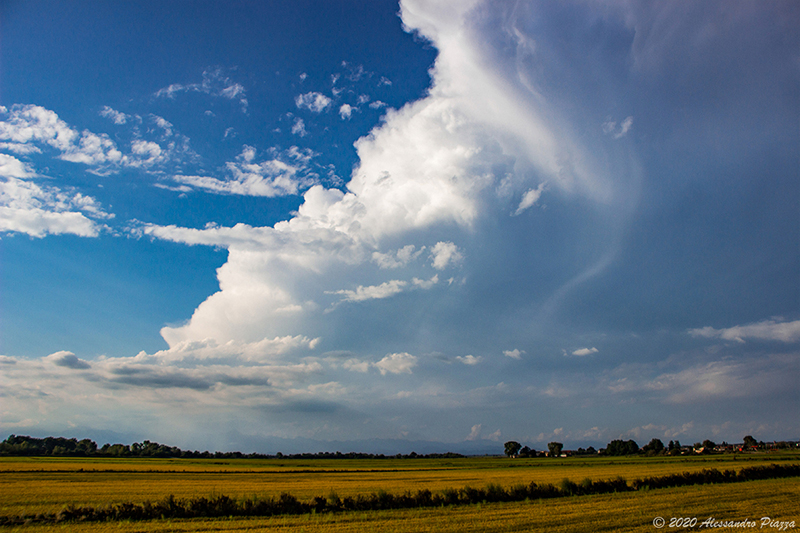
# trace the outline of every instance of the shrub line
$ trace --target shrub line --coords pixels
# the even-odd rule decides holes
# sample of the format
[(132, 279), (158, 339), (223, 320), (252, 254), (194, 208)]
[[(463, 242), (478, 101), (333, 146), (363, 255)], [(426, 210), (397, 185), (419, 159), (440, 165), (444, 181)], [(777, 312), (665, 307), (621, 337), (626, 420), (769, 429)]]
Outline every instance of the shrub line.
[(587, 478), (578, 484), (566, 478), (559, 485), (530, 483), (516, 485), (506, 488), (493, 483), (482, 489), (468, 486), (458, 489), (447, 489), (435, 494), (427, 489), (397, 494), (380, 491), (366, 495), (340, 498), (333, 492), (327, 497), (318, 496), (309, 501), (301, 501), (291, 494), (283, 493), (277, 498), (253, 498), (238, 500), (222, 495), (210, 498), (202, 497), (179, 499), (172, 495), (152, 504), (149, 500), (139, 504), (128, 502), (103, 507), (77, 506), (71, 505), (56, 513), (7, 517), (0, 517), (0, 525), (17, 525), (34, 522), (49, 523), (80, 521), (107, 521), (185, 518), (244, 517), (289, 515), (434, 507), (494, 502), (508, 502), (645, 490), (716, 483), (730, 483), (800, 476), (800, 464), (786, 465), (771, 464), (767, 466), (746, 467), (738, 471), (710, 469), (637, 479), (630, 483), (623, 478), (595, 481)]

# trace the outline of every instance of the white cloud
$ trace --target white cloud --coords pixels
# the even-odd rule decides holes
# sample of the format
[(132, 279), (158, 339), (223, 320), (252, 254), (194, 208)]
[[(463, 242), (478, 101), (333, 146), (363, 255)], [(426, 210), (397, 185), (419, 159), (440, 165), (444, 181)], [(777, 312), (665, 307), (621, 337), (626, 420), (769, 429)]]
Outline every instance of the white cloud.
[(521, 354), (523, 354), (526, 352), (515, 348), (514, 350), (504, 350), (503, 353), (505, 356), (513, 359), (517, 359), (517, 360), (521, 359)]
[(339, 114), (343, 120), (346, 119), (350, 119), (352, 115), (352, 113), (355, 108), (346, 103), (341, 106), (339, 110)]
[[(519, 205), (535, 204), (535, 192), (545, 183), (563, 196), (580, 195), (605, 203), (613, 192), (605, 167), (597, 166), (594, 154), (574, 141), (565, 122), (540, 94), (534, 94), (516, 77), (508, 78), (489, 52), (480, 29), (469, 14), (476, 1), (443, 7), (433, 3), (404, 0), (400, 8), (405, 27), (430, 40), (439, 51), (432, 73), (432, 85), (425, 97), (396, 110), (388, 110), (381, 123), (355, 143), (358, 163), (345, 190), (328, 189), (316, 184), (306, 191), (296, 216), (271, 228), (256, 228), (242, 224), (227, 228), (213, 226), (200, 229), (147, 225), (137, 228), (143, 234), (172, 241), (226, 247), (230, 259), (218, 272), (220, 290), (200, 305), (186, 325), (164, 329), (162, 333), (169, 344), (185, 340), (253, 338), (266, 327), (275, 336), (306, 334), (314, 328), (326, 329), (317, 313), (326, 295), (339, 295), (342, 301), (357, 302), (390, 297), (412, 288), (433, 285), (419, 270), (430, 267), (439, 272), (468, 259), (465, 252), (454, 243), (466, 233), (476, 231), (495, 205), (499, 182), (510, 176), (508, 190), (523, 197)], [(378, 283), (366, 263), (372, 262), (382, 269), (408, 267), (422, 248), (404, 246), (396, 251), (392, 247), (423, 238), (439, 241), (426, 249), (431, 260), (406, 276)], [(332, 103), (322, 93), (308, 92), (297, 97), (297, 106), (320, 113)], [(209, 190), (227, 188), (220, 181), (185, 179)], [(307, 135), (303, 120), (294, 116), (293, 134)], [(531, 190), (533, 176), (539, 188)]]
[(343, 367), (348, 370), (362, 373), (366, 373), (375, 364), (367, 361), (363, 361), (356, 359), (348, 359), (343, 363)]
[(80, 133), (70, 127), (53, 112), (39, 106), (31, 105), (15, 105), (4, 113), (6, 120), (0, 121), (0, 140), (9, 141), (16, 145), (28, 145), (32, 143), (42, 143), (61, 152), (59, 157), (63, 160), (95, 166), (124, 163), (123, 155), (105, 134), (98, 135), (88, 131)]
[(108, 106), (104, 106), (102, 110), (100, 111), (100, 115), (113, 121), (115, 124), (120, 125), (126, 124), (130, 116), (116, 110)]
[(593, 354), (598, 352), (598, 349), (594, 347), (590, 348), (584, 348), (578, 349), (572, 352), (572, 355), (579, 356), (585, 356)]
[(97, 237), (103, 227), (86, 216), (97, 218), (110, 218), (114, 215), (106, 214), (95, 199), (75, 192), (65, 192), (53, 187), (43, 187), (31, 182), (10, 177), (0, 181), (0, 232), (24, 233), (34, 237), (43, 237), (48, 234), (71, 234), (87, 237)]
[(464, 356), (456, 356), (455, 359), (460, 362), (464, 364), (469, 366), (473, 366), (478, 364), (482, 361), (482, 357), (476, 357), (472, 355), (468, 355)]
[(403, 291), (403, 289), (408, 283), (401, 280), (391, 280), (376, 286), (359, 286), (354, 290), (347, 290), (327, 291), (328, 294), (339, 294), (344, 296), (343, 301), (358, 302), (373, 299), (381, 299), (393, 296)]
[(320, 338), (313, 339), (300, 335), (270, 338), (265, 338), (252, 342), (245, 342), (234, 340), (220, 342), (212, 338), (207, 338), (200, 341), (185, 341), (177, 343), (166, 350), (159, 351), (151, 355), (143, 352), (137, 355), (136, 360), (141, 363), (164, 364), (209, 364), (215, 362), (223, 362), (229, 364), (262, 364), (275, 362), (286, 354), (297, 353), (312, 350), (318, 345)]
[(185, 84), (172, 84), (155, 92), (155, 97), (165, 97), (173, 100), (177, 94), (184, 92), (198, 92), (212, 96), (225, 98), (231, 100), (238, 100), (241, 106), (243, 113), (247, 111), (248, 104), (245, 88), (240, 84), (234, 82), (227, 76), (223, 74), (222, 69), (203, 71), (203, 80), (201, 83)]
[(305, 137), (308, 133), (305, 128), (305, 124), (302, 118), (296, 117), (291, 130), (291, 134), (298, 135), (301, 137)]
[(0, 153), (0, 177), (17, 178), (23, 179), (33, 177), (36, 175), (30, 165), (26, 164), (14, 157), (9, 155)]
[(355, 358), (346, 359), (342, 364), (343, 368), (352, 372), (367, 373), (371, 369), (377, 369), (381, 375), (385, 375), (389, 373), (395, 374), (406, 373), (410, 374), (417, 363), (417, 357), (404, 352), (400, 353), (389, 354), (377, 362), (366, 361)]
[(432, 265), (439, 270), (444, 270), (449, 265), (458, 263), (463, 259), (463, 255), (459, 251), (457, 246), (451, 242), (438, 242), (431, 250)]
[(302, 150), (295, 146), (281, 152), (276, 149), (270, 151), (272, 159), (260, 162), (256, 161), (257, 151), (251, 146), (245, 145), (236, 160), (226, 163), (225, 168), (229, 177), (224, 179), (208, 176), (174, 175), (171, 179), (184, 185), (214, 193), (248, 196), (276, 197), (297, 194), (303, 189), (310, 188), (316, 181), (318, 175), (309, 168), (309, 163), (316, 154), (309, 150)]
[(389, 354), (374, 365), (379, 370), (382, 375), (389, 373), (396, 374), (405, 373), (412, 374), (412, 368), (416, 366), (417, 362), (417, 358), (410, 354), (404, 352), (400, 353)]
[(470, 433), (465, 439), (465, 440), (469, 441), (473, 441), (478, 439), (480, 436), (481, 431), (482, 427), (482, 424), (477, 424), (472, 426)]
[(78, 370), (88, 369), (92, 367), (88, 362), (80, 359), (73, 353), (68, 351), (60, 351), (43, 358), (43, 360), (49, 362), (58, 366)]
[(416, 287), (423, 289), (429, 289), (438, 283), (439, 279), (437, 274), (427, 280), (423, 280), (416, 277), (412, 278), (412, 284)]
[(56, 113), (39, 106), (31, 105), (15, 105), (0, 113), (6, 119), (0, 122), (0, 140), (11, 141), (2, 143), (16, 153), (24, 155), (42, 152), (36, 144), (56, 150), (60, 159), (71, 162), (87, 165), (92, 173), (105, 175), (122, 167), (147, 168), (193, 154), (188, 145), (188, 139), (184, 137), (175, 138), (171, 130), (171, 124), (159, 117), (154, 118), (155, 122), (165, 129), (165, 135), (174, 138), (165, 146), (138, 138), (132, 141), (130, 154), (123, 154), (114, 142), (105, 134), (96, 134), (87, 130), (79, 132), (60, 119)]
[(162, 117), (155, 115), (151, 115), (152, 119), (158, 127), (164, 130), (164, 137), (169, 137), (173, 135), (173, 124), (168, 121)]
[(616, 121), (608, 120), (601, 125), (604, 133), (611, 136), (615, 139), (619, 139), (627, 135), (627, 134), (631, 129), (633, 125), (633, 117), (628, 115), (620, 124), (618, 129)]
[(309, 92), (304, 94), (298, 95), (295, 99), (295, 103), (298, 108), (304, 108), (316, 113), (320, 113), (326, 109), (331, 104), (332, 100), (323, 94), (318, 92)]
[(379, 109), (384, 107), (388, 104), (379, 100), (377, 100), (370, 103), (369, 106), (372, 109)]
[(652, 379), (641, 384), (645, 391), (663, 395), (665, 402), (681, 404), (718, 399), (749, 398), (772, 395), (777, 390), (786, 390), (793, 389), (798, 375), (795, 358), (791, 356), (770, 356), (765, 358), (740, 362), (724, 360), (698, 364), (675, 372), (661, 374)]
[(19, 155), (28, 155), (34, 153), (41, 153), (40, 149), (34, 145), (18, 143), (13, 143), (2, 142), (0, 145), (0, 150), (3, 150), (15, 153)]
[(418, 249), (413, 245), (407, 245), (393, 252), (382, 253), (380, 252), (373, 252), (372, 259), (381, 269), (395, 269), (406, 265), (420, 256), (426, 247), (424, 246)]
[(790, 322), (771, 320), (765, 320), (761, 322), (722, 329), (715, 329), (711, 327), (707, 327), (689, 330), (689, 334), (695, 337), (716, 338), (744, 343), (746, 339), (753, 339), (791, 343), (800, 341), (800, 320)]
[(544, 190), (545, 184), (543, 181), (538, 187), (534, 189), (530, 189), (524, 194), (520, 203), (518, 207), (514, 213), (515, 216), (520, 214), (537, 203), (541, 196)]

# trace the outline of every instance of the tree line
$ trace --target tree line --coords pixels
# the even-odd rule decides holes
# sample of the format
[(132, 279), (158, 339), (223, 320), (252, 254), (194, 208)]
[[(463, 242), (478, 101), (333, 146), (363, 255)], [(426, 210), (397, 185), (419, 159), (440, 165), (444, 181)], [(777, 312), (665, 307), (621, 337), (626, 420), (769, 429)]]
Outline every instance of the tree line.
[(280, 452), (273, 454), (230, 452), (191, 451), (146, 440), (129, 445), (105, 443), (101, 448), (93, 440), (58, 437), (38, 438), (12, 435), (0, 443), (0, 456), (60, 456), (83, 457), (144, 457), (167, 458), (264, 459), (378, 459), (396, 458), (398, 459), (453, 458), (465, 457), (460, 454), (450, 452), (444, 453), (420, 454), (415, 453), (390, 455), (353, 452), (346, 453), (336, 452), (302, 453), (285, 455)]
[[(750, 435), (746, 435), (741, 444), (732, 445), (725, 442), (718, 444), (708, 439), (690, 446), (684, 446), (677, 440), (670, 440), (666, 446), (659, 438), (654, 438), (646, 445), (640, 448), (638, 444), (632, 439), (626, 440), (616, 439), (608, 443), (606, 447), (597, 450), (590, 445), (587, 449), (581, 448), (569, 452), (569, 455), (593, 455), (622, 456), (642, 454), (651, 456), (656, 455), (679, 455), (691, 451), (695, 453), (729, 452), (764, 449), (786, 449), (800, 447), (800, 443), (794, 442), (782, 441), (769, 444), (757, 440)], [(559, 442), (548, 442), (548, 450), (537, 451), (516, 441), (507, 441), (504, 446), (504, 454), (510, 457), (558, 457), (562, 455), (563, 444)]]

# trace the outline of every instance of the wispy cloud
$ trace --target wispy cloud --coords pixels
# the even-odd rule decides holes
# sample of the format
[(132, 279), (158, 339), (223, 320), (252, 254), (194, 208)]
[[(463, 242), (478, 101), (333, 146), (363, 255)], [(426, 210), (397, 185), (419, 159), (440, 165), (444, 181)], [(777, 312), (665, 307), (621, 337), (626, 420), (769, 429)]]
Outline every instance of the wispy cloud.
[(256, 153), (254, 147), (246, 146), (236, 160), (226, 164), (227, 180), (209, 176), (198, 176), (176, 175), (172, 177), (174, 181), (195, 188), (218, 194), (232, 194), (246, 196), (276, 197), (297, 194), (315, 184), (318, 176), (308, 167), (308, 163), (313, 156), (313, 152), (303, 151), (296, 148), (281, 152), (273, 149), (271, 153), (272, 159), (260, 162), (255, 161)]
[(198, 92), (212, 96), (225, 98), (231, 100), (237, 100), (241, 106), (242, 111), (246, 113), (248, 106), (248, 101), (246, 97), (246, 90), (241, 84), (234, 82), (229, 77), (224, 74), (222, 68), (215, 68), (204, 71), (202, 76), (203, 80), (199, 83), (182, 84), (178, 83), (172, 84), (156, 91), (155, 96), (158, 98), (167, 98), (174, 99), (177, 94), (184, 92)]
[(627, 116), (618, 126), (616, 121), (609, 120), (603, 123), (602, 126), (603, 131), (606, 135), (610, 135), (615, 139), (619, 139), (627, 135), (633, 125), (633, 116)]
[(800, 320), (788, 322), (769, 319), (757, 323), (720, 329), (709, 327), (691, 329), (687, 332), (694, 337), (713, 338), (744, 343), (746, 339), (756, 340), (777, 341), (787, 343), (792, 343), (800, 341)]

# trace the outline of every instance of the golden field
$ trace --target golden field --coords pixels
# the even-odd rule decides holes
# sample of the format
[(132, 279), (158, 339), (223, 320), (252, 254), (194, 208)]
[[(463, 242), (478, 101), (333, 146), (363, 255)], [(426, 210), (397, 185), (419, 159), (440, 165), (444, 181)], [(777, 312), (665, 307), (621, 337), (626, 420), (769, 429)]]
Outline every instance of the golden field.
[[(183, 498), (224, 494), (235, 498), (276, 497), (285, 491), (303, 500), (335, 492), (341, 497), (383, 490), (392, 494), (428, 488), (433, 492), (466, 486), (483, 487), (493, 482), (505, 487), (522, 483), (557, 484), (562, 480), (635, 478), (701, 470), (705, 468), (732, 469), (775, 463), (800, 464), (800, 456), (787, 454), (731, 456), (663, 457), (536, 459), (479, 458), (457, 459), (311, 460), (217, 460), (69, 458), (0, 458), (0, 516), (14, 516), (56, 512), (68, 505), (102, 506), (129, 501), (159, 500), (170, 494)], [(9, 531), (242, 531), (281, 530), (292, 531), (604, 531), (654, 531), (653, 517), (695, 516), (701, 521), (711, 516), (723, 519), (759, 519), (763, 516), (800, 522), (797, 503), (800, 492), (800, 480), (793, 478), (720, 485), (708, 485), (607, 495), (584, 496), (516, 503), (500, 503), (438, 508), (224, 520), (199, 519), (163, 521), (38, 525), (0, 528)]]

